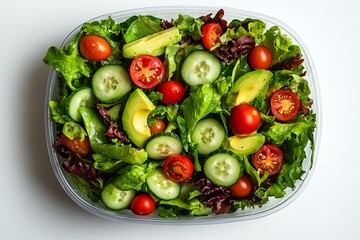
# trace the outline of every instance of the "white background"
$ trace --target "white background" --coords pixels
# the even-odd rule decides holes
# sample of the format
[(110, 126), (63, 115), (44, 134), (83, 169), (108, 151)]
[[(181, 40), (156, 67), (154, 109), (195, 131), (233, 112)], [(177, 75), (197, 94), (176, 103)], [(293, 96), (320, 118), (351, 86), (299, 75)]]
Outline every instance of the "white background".
[[(1, 160), (0, 183), (0, 239), (130, 239), (258, 239), (360, 239), (360, 213), (359, 172), (360, 168), (359, 111), (360, 79), (359, 75), (360, 61), (360, 16), (359, 12), (360, 6), (357, 0), (339, 0), (317, 1), (312, 0), (292, 1), (241, 0), (201, 1), (194, 0), (168, 1), (134, 0), (130, 1), (110, 0), (93, 1), (59, 0), (11, 0), (1, 4), (0, 13), (0, 115), (0, 156)], [(49, 68), (41, 61), (50, 45), (57, 46), (69, 32), (83, 22), (99, 15), (121, 10), (158, 5), (181, 5), (204, 5), (224, 7), (233, 7), (257, 12), (277, 18), (290, 26), (301, 36), (313, 58), (318, 73), (323, 115), (321, 145), (315, 172), (305, 191), (290, 205), (278, 212), (266, 217), (248, 221), (215, 225), (185, 226), (164, 226), (114, 222), (92, 215), (76, 205), (61, 188), (52, 171), (46, 149), (43, 118), (45, 89)]]

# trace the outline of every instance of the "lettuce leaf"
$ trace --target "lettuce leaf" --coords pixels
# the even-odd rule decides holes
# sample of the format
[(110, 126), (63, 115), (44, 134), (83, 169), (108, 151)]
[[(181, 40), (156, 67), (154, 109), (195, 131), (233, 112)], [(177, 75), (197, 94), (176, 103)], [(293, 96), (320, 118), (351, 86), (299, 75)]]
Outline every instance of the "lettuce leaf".
[(202, 33), (201, 28), (204, 23), (200, 18), (196, 18), (180, 14), (179, 14), (178, 18), (175, 22), (180, 32), (183, 36), (189, 35), (191, 37), (195, 40), (200, 40), (202, 37)]
[(131, 19), (133, 20), (129, 26), (123, 37), (126, 43), (129, 43), (151, 34), (162, 31), (161, 30), (161, 20), (162, 19), (151, 16), (138, 16), (137, 20)]
[(299, 53), (301, 57), (301, 51), (299, 47), (300, 46), (294, 45), (292, 44), (292, 40), (284, 34), (282, 34), (280, 29), (278, 26), (274, 26), (269, 29), (264, 34), (265, 38), (262, 42), (261, 44), (266, 46), (272, 52), (273, 60), (272, 65), (281, 62), (290, 57), (295, 57)]
[(43, 60), (46, 64), (52, 67), (57, 71), (62, 74), (68, 86), (73, 90), (79, 88), (82, 84), (80, 80), (83, 77), (90, 77), (90, 75), (93, 71), (90, 66), (86, 64), (86, 60), (80, 56), (78, 48), (78, 43), (82, 35), (80, 31), (66, 46), (60, 49), (54, 46), (50, 47), (47, 52)]
[(229, 24), (233, 26), (232, 28), (228, 28), (224, 34), (220, 36), (220, 44), (225, 44), (229, 41), (234, 40), (232, 39), (237, 39), (242, 36), (249, 36), (254, 37), (256, 43), (258, 44), (264, 40), (265, 39), (264, 32), (266, 29), (266, 23), (260, 20), (256, 19), (247, 18), (242, 22), (238, 20), (233, 21)]
[(133, 189), (138, 191), (141, 190), (146, 181), (146, 177), (156, 168), (159, 166), (159, 162), (149, 162), (144, 164), (138, 165), (128, 165), (125, 167), (118, 170), (115, 177), (111, 180), (112, 184), (117, 188), (124, 191)]
[(131, 147), (131, 145), (117, 144), (93, 144), (92, 147), (95, 152), (103, 155), (113, 159), (118, 159), (130, 164), (136, 164), (138, 165), (144, 163), (148, 158), (146, 151), (143, 149), (139, 149)]

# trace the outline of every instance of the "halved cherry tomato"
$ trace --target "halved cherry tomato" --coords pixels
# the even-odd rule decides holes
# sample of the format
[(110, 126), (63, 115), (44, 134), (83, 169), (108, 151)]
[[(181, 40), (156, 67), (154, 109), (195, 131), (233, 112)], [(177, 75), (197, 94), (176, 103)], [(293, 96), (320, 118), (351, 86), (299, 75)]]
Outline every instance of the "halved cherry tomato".
[(208, 23), (203, 26), (202, 29), (203, 36), (202, 37), (202, 41), (205, 47), (210, 50), (214, 45), (220, 41), (220, 36), (222, 35), (223, 31), (221, 27), (218, 23)]
[(152, 135), (154, 135), (165, 131), (166, 127), (166, 126), (165, 122), (161, 119), (155, 118), (155, 123), (150, 126), (149, 126), (151, 134)]
[(298, 95), (293, 92), (294, 91), (281, 89), (274, 92), (271, 97), (270, 102), (271, 111), (277, 120), (284, 121), (288, 121), (293, 119), (298, 113), (301, 107), (300, 101)]
[(269, 49), (266, 47), (262, 45), (258, 45), (250, 51), (249, 56), (249, 62), (250, 66), (254, 69), (267, 69), (271, 66), (272, 62), (272, 55)]
[(258, 110), (254, 107), (248, 104), (241, 104), (237, 106), (232, 110), (229, 120), (229, 126), (232, 132), (236, 135), (247, 135), (255, 131), (258, 127), (261, 121), (260, 114)]
[(253, 156), (253, 164), (256, 170), (260, 169), (260, 173), (263, 174), (266, 172), (268, 172), (270, 176), (278, 173), (280, 170), (282, 166), (283, 162), (283, 155), (282, 150), (278, 147), (272, 144), (264, 144)]
[(61, 134), (59, 141), (59, 143), (67, 148), (71, 151), (81, 156), (86, 156), (90, 151), (90, 143), (88, 138), (86, 137), (81, 141), (82, 140), (78, 137), (77, 137), (72, 140), (63, 134)]
[(185, 89), (182, 83), (173, 80), (169, 80), (160, 84), (157, 90), (158, 92), (162, 94), (163, 98), (162, 98), (161, 102), (167, 104), (174, 104), (180, 102), (183, 98), (185, 94)]
[(155, 211), (156, 204), (152, 197), (149, 195), (144, 193), (136, 196), (132, 201), (130, 208), (133, 213), (139, 215), (148, 215)]
[(237, 197), (245, 197), (251, 194), (251, 193), (253, 189), (253, 184), (251, 181), (250, 177), (246, 175), (242, 175), (239, 179), (236, 184), (235, 184), (229, 188), (232, 193)]
[(184, 182), (188, 181), (191, 177), (194, 169), (193, 164), (191, 160), (185, 156), (177, 154), (178, 155), (172, 155), (166, 158), (164, 162), (164, 167), (163, 165), (165, 175), (171, 180), (175, 182)]
[(130, 76), (134, 84), (141, 88), (147, 89), (152, 88), (158, 84), (165, 76), (165, 68), (161, 60), (155, 56), (149, 55), (141, 55), (133, 60), (130, 66)]
[(91, 61), (101, 61), (106, 59), (110, 56), (112, 51), (110, 45), (107, 41), (107, 40), (101, 37), (94, 35), (87, 35), (83, 37), (82, 37), (79, 44), (79, 49), (82, 56), (87, 59)]

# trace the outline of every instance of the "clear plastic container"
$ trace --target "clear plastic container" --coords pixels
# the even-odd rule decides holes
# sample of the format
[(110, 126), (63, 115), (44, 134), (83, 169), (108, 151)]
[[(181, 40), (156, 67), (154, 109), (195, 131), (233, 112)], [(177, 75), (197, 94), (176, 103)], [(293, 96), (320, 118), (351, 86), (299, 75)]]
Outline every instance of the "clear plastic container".
[[(61, 166), (61, 157), (56, 154), (52, 147), (56, 134), (55, 124), (51, 120), (48, 102), (58, 97), (58, 90), (57, 81), (58, 73), (53, 69), (50, 70), (46, 92), (45, 107), (45, 123), (46, 139), (49, 156), (53, 170), (59, 182), (71, 199), (81, 207), (89, 212), (101, 217), (117, 221), (121, 221), (158, 224), (173, 224), (177, 225), (186, 224), (210, 224), (231, 222), (243, 220), (247, 220), (262, 217), (271, 214), (285, 207), (297, 198), (308, 184), (315, 169), (316, 161), (318, 155), (321, 131), (321, 112), (320, 95), (315, 68), (309, 53), (301, 39), (291, 28), (282, 22), (274, 18), (262, 14), (231, 8), (223, 8), (225, 12), (224, 18), (228, 20), (236, 19), (255, 18), (260, 19), (266, 23), (268, 28), (274, 25), (280, 26), (282, 30), (288, 37), (292, 38), (293, 43), (301, 47), (304, 60), (304, 65), (306, 72), (306, 78), (312, 91), (311, 96), (314, 102), (312, 107), (317, 116), (317, 127), (314, 133), (315, 146), (313, 167), (311, 167), (310, 157), (312, 153), (309, 147), (306, 150), (308, 158), (304, 161), (303, 166), (305, 173), (302, 181), (297, 181), (295, 190), (289, 189), (283, 198), (271, 198), (269, 202), (259, 208), (240, 210), (234, 213), (218, 215), (181, 217), (172, 219), (158, 217), (155, 213), (148, 216), (138, 216), (133, 214), (130, 210), (114, 211), (108, 209), (101, 203), (94, 203), (84, 194), (75, 187), (72, 182), (70, 176)], [(212, 12), (214, 14), (220, 9), (212, 7), (197, 7), (173, 6), (171, 7), (154, 7), (115, 12), (97, 17), (88, 21), (104, 19), (110, 16), (117, 22), (122, 22), (134, 15), (151, 15), (166, 19), (176, 19), (179, 13), (194, 16), (202, 16)], [(81, 28), (81, 24), (66, 36), (60, 47), (68, 43)]]

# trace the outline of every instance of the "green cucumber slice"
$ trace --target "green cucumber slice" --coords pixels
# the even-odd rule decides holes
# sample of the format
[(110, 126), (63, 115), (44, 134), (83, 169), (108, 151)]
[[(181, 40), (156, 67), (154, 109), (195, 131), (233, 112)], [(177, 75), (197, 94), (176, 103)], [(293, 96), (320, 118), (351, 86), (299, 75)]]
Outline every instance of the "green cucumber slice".
[(93, 92), (91, 88), (83, 88), (74, 92), (69, 96), (67, 110), (68, 114), (75, 122), (79, 122), (82, 121), (82, 117), (78, 109), (82, 106), (90, 107), (91, 108), (95, 106), (95, 102), (96, 100)]
[(221, 68), (221, 64), (219, 59), (215, 55), (208, 51), (202, 50), (195, 50), (188, 55), (185, 59), (182, 65), (181, 70), (181, 74), (183, 79), (187, 84), (192, 85), (197, 85), (215, 81), (220, 76)]
[(208, 119), (203, 119), (198, 122), (195, 127), (192, 133), (191, 137), (194, 143), (198, 144), (197, 149), (198, 153), (203, 154), (208, 154), (216, 150), (221, 146), (225, 139), (225, 130), (223, 126), (218, 120), (211, 118), (206, 118)]
[(180, 183), (174, 182), (168, 179), (161, 168), (157, 168), (148, 175), (146, 179), (147, 187), (148, 185), (149, 189), (153, 194), (155, 196), (160, 199), (165, 200), (169, 200), (177, 198), (180, 195), (181, 189)]
[(101, 196), (104, 203), (107, 208), (114, 210), (121, 210), (127, 208), (131, 203), (136, 194), (136, 190), (131, 190), (123, 191), (117, 188), (111, 183), (107, 185), (106, 185), (103, 190)]
[(181, 154), (183, 149), (182, 144), (178, 136), (174, 134), (170, 133), (159, 133), (149, 138), (145, 146), (145, 150), (148, 154), (148, 157), (155, 160), (161, 160), (166, 158), (171, 155), (177, 154)]
[(95, 95), (101, 102), (106, 103), (113, 103), (119, 100), (128, 93), (131, 89), (131, 81), (130, 77), (128, 73), (122, 66), (118, 65), (105, 65), (97, 70), (94, 75), (92, 79), (92, 87)]
[(243, 164), (240, 163), (240, 160), (237, 155), (229, 151), (223, 150), (219, 150), (206, 159), (204, 165), (204, 172), (208, 179), (215, 184), (222, 187), (229, 187), (235, 184), (239, 178), (242, 174), (243, 170)]

